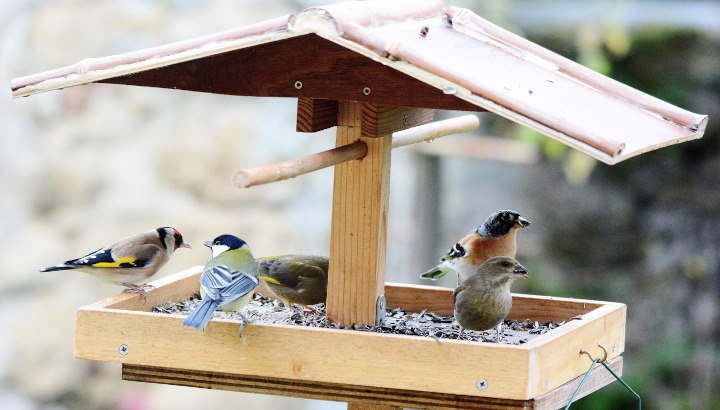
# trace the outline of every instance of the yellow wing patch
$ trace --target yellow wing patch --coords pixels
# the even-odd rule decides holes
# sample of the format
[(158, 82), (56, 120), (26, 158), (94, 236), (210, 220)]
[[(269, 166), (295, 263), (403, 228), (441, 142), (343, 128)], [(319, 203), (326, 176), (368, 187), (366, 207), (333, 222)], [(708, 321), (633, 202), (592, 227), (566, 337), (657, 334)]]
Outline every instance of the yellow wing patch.
[(121, 267), (121, 264), (134, 263), (136, 259), (137, 258), (131, 257), (122, 257), (117, 260), (118, 261), (112, 262), (99, 262), (95, 264), (90, 265), (94, 267), (106, 268)]
[(260, 275), (259, 277), (267, 282), (272, 283), (278, 285), (283, 285), (279, 281), (271, 277), (267, 276)]

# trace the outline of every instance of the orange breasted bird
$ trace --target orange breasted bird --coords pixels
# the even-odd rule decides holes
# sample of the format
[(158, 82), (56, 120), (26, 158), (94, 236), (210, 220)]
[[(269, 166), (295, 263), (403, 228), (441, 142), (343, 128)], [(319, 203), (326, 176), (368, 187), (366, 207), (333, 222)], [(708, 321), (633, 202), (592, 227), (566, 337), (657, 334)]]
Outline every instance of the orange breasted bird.
[(453, 271), (458, 274), (458, 284), (466, 279), (481, 265), (490, 258), (497, 256), (506, 256), (514, 258), (517, 251), (516, 236), (518, 230), (528, 226), (532, 223), (520, 216), (516, 211), (504, 210), (491, 214), (484, 223), (461, 239), (440, 259), (441, 263), (434, 268), (422, 274), (421, 277), (435, 280)]

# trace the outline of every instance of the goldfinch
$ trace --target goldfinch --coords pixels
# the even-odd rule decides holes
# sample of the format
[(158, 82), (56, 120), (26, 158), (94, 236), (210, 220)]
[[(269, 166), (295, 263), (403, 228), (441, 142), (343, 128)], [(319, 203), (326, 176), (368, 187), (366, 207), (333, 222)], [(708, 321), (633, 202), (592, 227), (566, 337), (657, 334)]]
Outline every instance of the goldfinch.
[(246, 242), (232, 235), (222, 235), (215, 238), (212, 242), (208, 241), (203, 244), (212, 249), (212, 259), (206, 264), (200, 279), (200, 291), (202, 299), (200, 303), (183, 322), (183, 326), (192, 327), (202, 331), (206, 326), (216, 309), (238, 312), (243, 320), (239, 330), (240, 335), (246, 323), (254, 322), (240, 311), (249, 301), (259, 283), (257, 267), (254, 259)]
[(323, 256), (309, 255), (282, 255), (284, 256), (266, 257), (256, 259), (260, 279), (264, 281), (268, 289), (288, 306), (292, 304), (299, 304), (314, 312), (319, 313), (311, 305), (326, 302), (329, 259)]
[(458, 339), (462, 334), (463, 328), (479, 331), (496, 328), (496, 342), (499, 342), (499, 329), (497, 328), (509, 313), (512, 305), (512, 296), (510, 292), (510, 287), (515, 280), (528, 277), (528, 270), (514, 259), (509, 257), (500, 256), (489, 259), (475, 270), (472, 275), (454, 290), (454, 311), (455, 319), (461, 327)]
[(441, 258), (438, 266), (422, 274), (421, 277), (435, 280), (453, 271), (458, 274), (458, 284), (466, 279), (481, 265), (490, 258), (497, 256), (506, 256), (514, 258), (517, 251), (516, 236), (518, 230), (529, 226), (531, 222), (523, 218), (515, 211), (505, 210), (496, 212), (489, 216), (485, 222), (475, 230), (466, 235), (457, 243)]
[(80, 258), (69, 260), (61, 264), (40, 269), (40, 272), (46, 272), (66, 270), (76, 270), (90, 274), (105, 282), (125, 286), (124, 292), (140, 293), (145, 300), (145, 291), (153, 286), (145, 284), (138, 285), (138, 283), (146, 281), (168, 262), (174, 251), (181, 247), (190, 248), (189, 244), (185, 242), (180, 232), (171, 227), (162, 227), (133, 236), (118, 241)]

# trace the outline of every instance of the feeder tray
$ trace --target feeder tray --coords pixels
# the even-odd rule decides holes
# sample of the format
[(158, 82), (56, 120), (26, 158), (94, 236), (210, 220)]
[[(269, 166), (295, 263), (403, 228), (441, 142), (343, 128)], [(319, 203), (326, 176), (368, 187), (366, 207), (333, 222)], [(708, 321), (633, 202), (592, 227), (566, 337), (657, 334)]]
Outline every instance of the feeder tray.
[[(509, 320), (567, 321), (561, 326), (520, 345), (512, 345), (444, 339), (439, 343), (434, 338), (299, 326), (251, 323), (238, 335), (239, 321), (213, 319), (203, 332), (181, 326), (185, 316), (151, 313), (153, 307), (169, 301), (183, 301), (199, 291), (200, 266), (155, 281), (144, 305), (141, 296), (123, 293), (80, 309), (77, 317), (75, 351), (78, 358), (122, 363), (122, 378), (128, 380), (319, 399), (419, 408), (556, 408), (567, 403), (591, 362), (579, 351), (583, 348), (601, 357), (600, 343), (608, 350), (608, 365), (621, 375), (625, 335), (625, 304), (515, 294)], [(384, 288), (388, 309), (399, 307), (411, 312), (429, 311), (450, 315), (453, 310), (452, 289), (387, 283)], [(594, 370), (580, 395), (588, 394), (615, 380), (601, 366)]]

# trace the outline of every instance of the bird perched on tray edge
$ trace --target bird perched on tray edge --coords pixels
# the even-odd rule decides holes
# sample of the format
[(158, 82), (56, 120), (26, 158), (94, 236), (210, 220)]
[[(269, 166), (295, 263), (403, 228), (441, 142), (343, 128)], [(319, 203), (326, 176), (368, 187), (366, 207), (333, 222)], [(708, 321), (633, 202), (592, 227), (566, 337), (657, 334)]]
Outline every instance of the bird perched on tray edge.
[(528, 270), (516, 260), (509, 257), (501, 256), (491, 258), (477, 268), (471, 276), (457, 287), (454, 292), (454, 311), (455, 319), (461, 327), (458, 339), (462, 336), (463, 328), (479, 331), (496, 328), (496, 342), (499, 342), (500, 332), (498, 327), (509, 313), (512, 306), (512, 296), (510, 290), (512, 283), (517, 279), (528, 278)]
[(329, 258), (324, 256), (310, 255), (281, 255), (283, 256), (265, 257), (256, 259), (259, 276), (265, 283), (267, 287), (276, 297), (284, 302), (289, 308), (291, 304), (301, 305), (317, 314), (319, 312), (309, 305), (327, 302), (327, 290)]
[(435, 280), (453, 271), (458, 274), (458, 284), (469, 277), (482, 263), (495, 256), (507, 256), (513, 258), (517, 252), (516, 236), (518, 230), (529, 226), (531, 222), (523, 218), (516, 211), (504, 210), (491, 214), (484, 223), (475, 230), (469, 233), (457, 243), (440, 259), (441, 263), (434, 268), (422, 274), (421, 277)]
[(202, 299), (200, 303), (183, 322), (183, 326), (193, 327), (199, 330), (203, 330), (212, 317), (215, 310), (232, 311), (238, 312), (243, 320), (239, 330), (240, 335), (246, 323), (252, 323), (254, 320), (244, 315), (241, 310), (249, 301), (259, 283), (257, 266), (248, 246), (245, 241), (232, 235), (219, 235), (212, 242), (208, 241), (203, 244), (212, 249), (212, 258), (205, 266), (200, 279), (200, 290)]
[(90, 274), (105, 282), (125, 286), (124, 292), (140, 293), (145, 301), (146, 295), (146, 290), (153, 287), (145, 283), (138, 285), (137, 283), (146, 281), (168, 262), (174, 251), (181, 247), (190, 248), (189, 244), (185, 242), (180, 232), (171, 227), (161, 227), (137, 235), (122, 239), (96, 251), (76, 259), (69, 260), (61, 264), (40, 269), (40, 272), (46, 272), (66, 270), (75, 270)]

